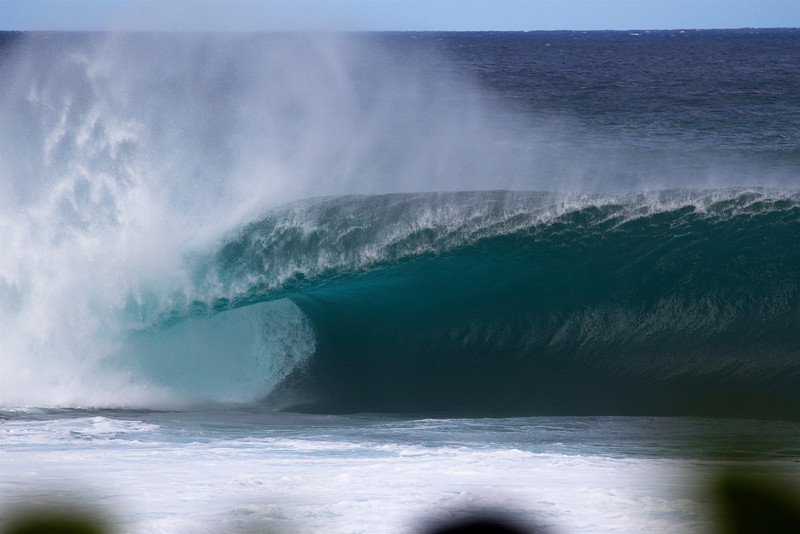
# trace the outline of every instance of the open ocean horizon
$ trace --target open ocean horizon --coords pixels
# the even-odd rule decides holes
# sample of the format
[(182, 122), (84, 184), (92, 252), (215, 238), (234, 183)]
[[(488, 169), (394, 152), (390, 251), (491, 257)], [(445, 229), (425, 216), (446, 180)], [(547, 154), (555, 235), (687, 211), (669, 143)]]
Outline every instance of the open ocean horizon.
[(715, 521), (713, 487), (719, 477), (744, 470), (798, 488), (800, 474), (800, 29), (745, 30), (302, 34), (25, 32), (0, 34), (0, 500), (0, 530), (26, 505), (91, 506), (114, 532), (422, 532), (473, 513), (495, 514), (526, 532), (710, 532)]

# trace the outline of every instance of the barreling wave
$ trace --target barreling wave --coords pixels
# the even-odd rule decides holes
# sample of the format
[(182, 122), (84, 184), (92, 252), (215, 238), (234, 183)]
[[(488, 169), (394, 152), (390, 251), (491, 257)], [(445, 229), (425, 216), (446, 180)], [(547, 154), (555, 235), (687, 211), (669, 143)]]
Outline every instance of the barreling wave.
[[(306, 343), (287, 359), (265, 399), (276, 406), (324, 412), (375, 412), (549, 414), (706, 414), (798, 417), (800, 409), (800, 192), (729, 189), (598, 196), (567, 196), (543, 193), (487, 192), (351, 196), (308, 200), (277, 209), (232, 234), (213, 255), (193, 259), (195, 290), (209, 298), (158, 318), (163, 331), (226, 314), (262, 314), (266, 302), (286, 298), (293, 304), (295, 343)], [(242, 341), (234, 329), (229, 338), (232, 348)]]

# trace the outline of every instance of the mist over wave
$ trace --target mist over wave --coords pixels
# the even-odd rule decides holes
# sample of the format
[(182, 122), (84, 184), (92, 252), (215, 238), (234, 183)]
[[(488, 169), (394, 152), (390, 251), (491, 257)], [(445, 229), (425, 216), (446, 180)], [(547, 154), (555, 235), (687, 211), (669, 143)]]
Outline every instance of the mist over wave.
[[(185, 35), (25, 34), (4, 36), (2, 68), (2, 175), (4, 397), (15, 402), (53, 404), (139, 402), (129, 377), (95, 376), (97, 363), (118, 350), (119, 340), (131, 328), (124, 310), (152, 294), (166, 310), (197, 299), (186, 280), (184, 254), (206, 248), (227, 230), (280, 202), (313, 195), (447, 187), (445, 180), (459, 175), (469, 182), (470, 168), (481, 163), (471, 136), (483, 136), (477, 92), (449, 83), (447, 77), (421, 78), (415, 64), (424, 58), (392, 56), (373, 46), (343, 37), (320, 35)], [(452, 88), (458, 88), (459, 104), (453, 103)]]
[[(628, 369), (607, 375), (608, 384), (628, 391), (605, 407), (611, 412), (634, 397), (630, 383), (665, 370), (670, 376), (703, 375), (692, 392), (724, 376), (719, 403), (743, 383), (752, 384), (753, 400), (777, 384), (778, 400), (764, 405), (797, 402), (783, 380), (797, 376), (798, 199), (791, 165), (771, 168), (745, 158), (719, 163), (686, 150), (670, 165), (670, 150), (596, 147), (597, 135), (575, 127), (575, 117), (516, 112), (494, 98), (439, 47), (396, 37), (324, 35), (23, 34), (3, 36), (0, 64), (1, 230), (0, 281), (3, 371), (0, 403), (4, 406), (178, 406), (201, 402), (253, 402), (268, 397), (279, 407), (307, 404), (324, 411), (476, 408), (468, 402), (477, 374), (452, 375), (454, 358), (479, 359), (495, 351), (499, 390), (513, 373), (544, 374), (553, 370), (531, 355), (572, 353), (572, 371), (596, 357), (618, 361), (591, 369)], [(373, 399), (386, 373), (401, 368), (405, 357), (430, 384), (415, 391), (418, 401), (402, 401), (399, 393)], [(527, 383), (517, 382), (499, 410), (517, 403), (522, 411), (575, 406), (545, 392), (520, 405)], [(439, 304), (409, 304), (450, 279)], [(670, 358), (671, 364), (636, 363), (653, 346), (667, 344), (653, 359)], [(448, 378), (455, 384), (449, 400), (432, 392)], [(728, 380), (754, 367), (758, 381)], [(567, 272), (557, 258), (587, 264)], [(709, 365), (687, 363), (716, 350)], [(686, 334), (699, 343), (696, 350), (676, 340)], [(700, 267), (711, 253), (717, 272)], [(604, 245), (621, 247), (617, 258)], [(579, 375), (570, 386), (585, 386)]]

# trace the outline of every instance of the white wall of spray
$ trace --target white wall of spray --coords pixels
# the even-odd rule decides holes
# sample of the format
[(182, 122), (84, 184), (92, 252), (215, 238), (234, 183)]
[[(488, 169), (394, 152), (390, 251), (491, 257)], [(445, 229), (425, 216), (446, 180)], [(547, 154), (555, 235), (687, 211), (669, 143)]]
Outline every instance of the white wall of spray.
[[(207, 250), (225, 233), (274, 205), (297, 198), (331, 194), (497, 187), (497, 164), (481, 156), (479, 148), (492, 146), (484, 108), (476, 91), (446, 75), (420, 76), (421, 52), (402, 60), (362, 40), (332, 35), (132, 35), (40, 34), (14, 38), (0, 53), (0, 177), (2, 184), (0, 287), (2, 294), (2, 365), (0, 405), (67, 406), (145, 405), (181, 401), (170, 392), (139, 379), (136, 366), (118, 362), (130, 331), (145, 328), (158, 313), (212, 298), (188, 279), (186, 259), (192, 252)], [(251, 389), (240, 400), (250, 400), (259, 393)], [(300, 320), (287, 311), (287, 322)]]

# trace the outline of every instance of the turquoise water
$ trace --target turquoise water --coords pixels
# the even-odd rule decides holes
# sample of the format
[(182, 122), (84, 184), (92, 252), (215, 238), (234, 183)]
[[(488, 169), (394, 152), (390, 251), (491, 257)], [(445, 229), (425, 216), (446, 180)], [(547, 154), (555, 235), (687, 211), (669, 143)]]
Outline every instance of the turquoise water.
[[(154, 381), (212, 401), (224, 362), (213, 355), (227, 352), (248, 357), (235, 367), (260, 366), (273, 380), (261, 385), (268, 405), (317, 412), (378, 412), (444, 415), (499, 414), (798, 416), (798, 335), (800, 200), (795, 192), (752, 189), (717, 189), (573, 198), (554, 194), (495, 192), (343, 197), (307, 201), (275, 210), (225, 239), (219, 250), (195, 261), (194, 284), (206, 300), (152, 314), (132, 337), (123, 362), (141, 361), (139, 371)], [(131, 310), (138, 317), (147, 317), (147, 301)], [(295, 348), (275, 356), (270, 346)]]

